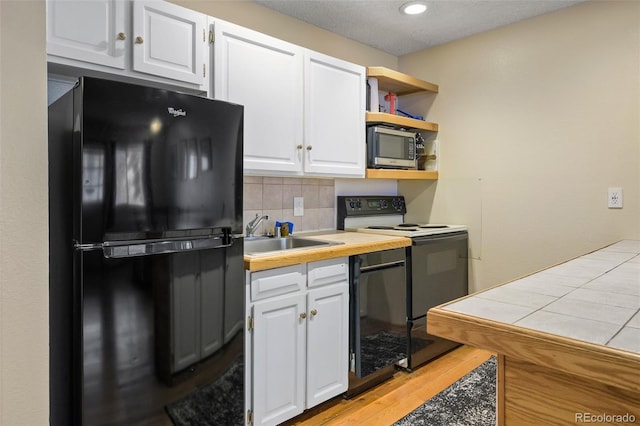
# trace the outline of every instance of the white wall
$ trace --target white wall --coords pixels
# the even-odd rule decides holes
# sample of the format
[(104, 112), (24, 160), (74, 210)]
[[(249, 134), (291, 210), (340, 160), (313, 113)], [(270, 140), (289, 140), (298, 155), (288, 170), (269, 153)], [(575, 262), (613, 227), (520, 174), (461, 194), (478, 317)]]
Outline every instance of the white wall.
[[(471, 226), (472, 290), (482, 289), (560, 262), (623, 238), (640, 238), (640, 2), (597, 1), (582, 4), (400, 58), (400, 70), (440, 85), (440, 93), (432, 97), (414, 95), (407, 103), (407, 110), (421, 111), (440, 125), (441, 157), (440, 180), (428, 185), (412, 182), (400, 182), (399, 192), (411, 198), (408, 209), (426, 219), (467, 223)], [(607, 210), (607, 187), (624, 187), (624, 209)]]
[(45, 33), (45, 1), (17, 1), (1, 0), (0, 5), (0, 425), (48, 425), (49, 413), (48, 364), (48, 261), (46, 80)]

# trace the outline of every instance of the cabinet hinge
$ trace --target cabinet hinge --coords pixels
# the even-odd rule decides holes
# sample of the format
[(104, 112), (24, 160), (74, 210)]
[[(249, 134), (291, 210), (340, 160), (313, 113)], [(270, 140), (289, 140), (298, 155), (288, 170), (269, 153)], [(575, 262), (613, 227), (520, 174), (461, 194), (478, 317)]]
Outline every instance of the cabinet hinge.
[(203, 42), (206, 42), (206, 29), (203, 29)]
[(253, 317), (248, 317), (247, 322), (247, 327), (248, 331), (253, 331), (254, 325), (254, 321)]
[(206, 77), (206, 64), (203, 64), (203, 78)]
[(210, 30), (209, 33), (209, 43), (212, 44), (215, 42), (215, 36), (214, 32)]
[(247, 413), (247, 424), (251, 425), (252, 423), (253, 425), (253, 414), (252, 410), (248, 410)]

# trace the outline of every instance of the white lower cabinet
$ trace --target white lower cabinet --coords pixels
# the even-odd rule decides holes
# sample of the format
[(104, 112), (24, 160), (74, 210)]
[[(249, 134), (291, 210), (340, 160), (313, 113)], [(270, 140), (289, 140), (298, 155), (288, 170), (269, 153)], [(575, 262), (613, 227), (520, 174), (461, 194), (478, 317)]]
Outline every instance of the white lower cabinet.
[(255, 425), (276, 425), (301, 413), (305, 410), (338, 395), (348, 389), (348, 263), (346, 257), (256, 272), (248, 273), (249, 289), (247, 293), (250, 331), (247, 335), (247, 372), (249, 376), (247, 394), (247, 417)]

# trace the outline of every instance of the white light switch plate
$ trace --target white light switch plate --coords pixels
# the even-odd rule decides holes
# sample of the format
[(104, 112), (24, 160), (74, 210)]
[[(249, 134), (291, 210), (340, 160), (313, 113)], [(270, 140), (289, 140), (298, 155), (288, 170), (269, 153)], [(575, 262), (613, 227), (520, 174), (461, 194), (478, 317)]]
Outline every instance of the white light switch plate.
[(294, 197), (294, 216), (303, 216), (304, 214), (304, 198), (302, 197)]

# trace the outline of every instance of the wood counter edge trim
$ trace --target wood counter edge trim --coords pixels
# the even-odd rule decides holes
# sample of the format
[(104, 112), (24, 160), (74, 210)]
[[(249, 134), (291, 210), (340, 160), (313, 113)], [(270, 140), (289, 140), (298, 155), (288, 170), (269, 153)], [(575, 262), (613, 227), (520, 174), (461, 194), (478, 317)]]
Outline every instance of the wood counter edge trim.
[(584, 377), (609, 385), (640, 392), (640, 375), (636, 374), (640, 366), (640, 355), (596, 344), (576, 340), (521, 327), (432, 307), (427, 313), (427, 330), (431, 334), (461, 343), (488, 350), (536, 364)]
[(270, 256), (245, 257), (244, 262), (245, 270), (254, 271), (269, 269), (297, 264), (334, 258), (361, 254), (365, 253), (406, 247), (412, 244), (410, 239), (398, 239), (396, 240), (360, 243), (349, 243), (328, 247), (300, 251)]
[(505, 355), (501, 354), (497, 354), (496, 389), (496, 426), (505, 426), (505, 402), (504, 398), (505, 392)]

